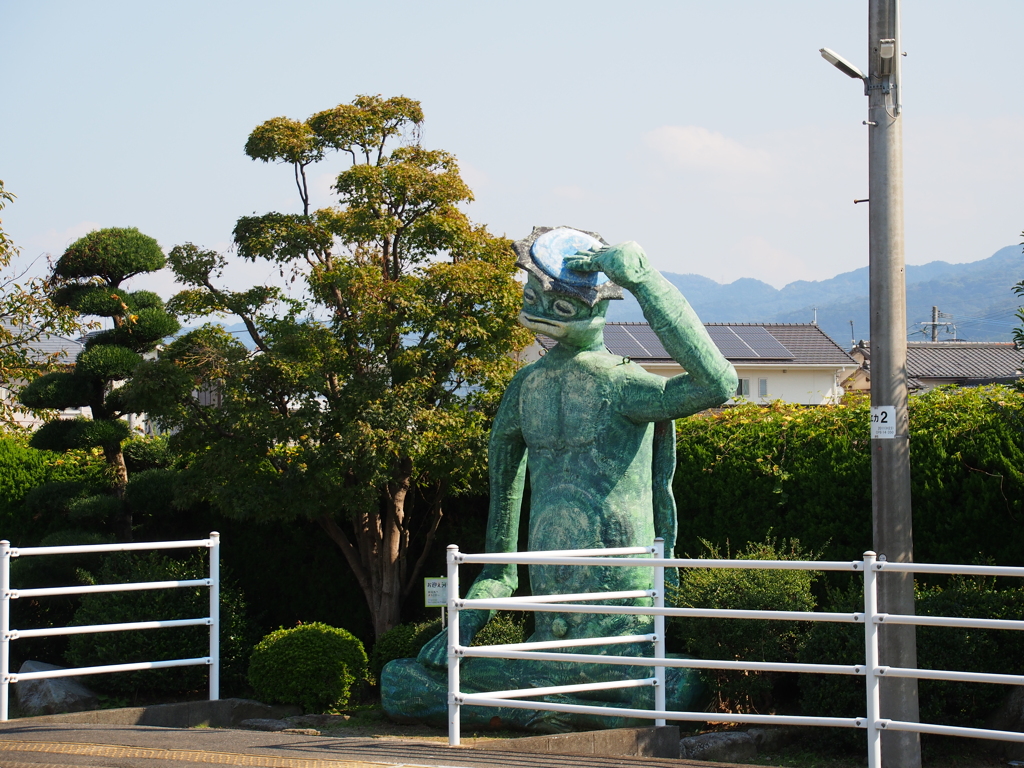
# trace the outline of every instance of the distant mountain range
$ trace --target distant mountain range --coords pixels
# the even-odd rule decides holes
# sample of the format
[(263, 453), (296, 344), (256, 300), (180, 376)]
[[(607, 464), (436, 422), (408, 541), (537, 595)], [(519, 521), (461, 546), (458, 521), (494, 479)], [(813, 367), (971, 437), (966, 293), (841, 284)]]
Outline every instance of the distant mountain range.
[[(668, 280), (678, 287), (704, 322), (813, 322), (816, 308), (818, 325), (841, 346), (849, 348), (853, 339), (869, 339), (869, 287), (868, 268), (864, 267), (823, 281), (797, 281), (778, 289), (757, 279), (743, 278), (724, 285), (697, 274), (663, 273)], [(939, 340), (956, 338), (974, 341), (1009, 341), (1015, 321), (1014, 312), (1022, 301), (1010, 291), (1013, 285), (1024, 278), (1024, 259), (1020, 245), (1004, 247), (987, 259), (970, 263), (952, 264), (940, 261), (906, 268), (908, 339), (913, 340), (930, 340), (931, 329), (919, 324), (931, 321), (933, 305), (946, 315), (940, 319), (951, 327), (940, 329)], [(607, 318), (617, 322), (645, 321), (638, 304), (628, 293), (625, 300), (611, 302)]]
[[(809, 323), (814, 320), (816, 307), (818, 325), (843, 348), (850, 349), (853, 340), (869, 339), (869, 287), (868, 268), (864, 267), (823, 281), (797, 281), (778, 289), (757, 279), (743, 278), (724, 285), (697, 274), (662, 273), (687, 297), (703, 322)], [(913, 340), (930, 340), (930, 329), (919, 324), (931, 321), (933, 305), (950, 318), (941, 318), (952, 327), (940, 329), (939, 340), (953, 339), (953, 325), (957, 339), (976, 341), (1010, 341), (1015, 321), (1014, 312), (1022, 302), (1011, 290), (1011, 286), (1024, 278), (1024, 259), (1020, 245), (1004, 247), (987, 259), (970, 263), (952, 264), (940, 261), (907, 268), (907, 307), (908, 339)], [(624, 301), (611, 301), (607, 319), (618, 322), (643, 322), (644, 318), (637, 302), (627, 291)], [(244, 325), (239, 323), (226, 327), (251, 348)]]

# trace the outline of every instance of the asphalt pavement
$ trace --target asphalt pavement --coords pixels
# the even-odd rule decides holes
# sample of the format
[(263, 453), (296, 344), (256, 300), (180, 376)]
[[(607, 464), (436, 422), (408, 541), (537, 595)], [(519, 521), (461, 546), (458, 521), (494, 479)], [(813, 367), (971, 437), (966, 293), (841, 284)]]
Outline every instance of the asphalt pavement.
[(449, 747), (442, 743), (403, 738), (336, 737), (222, 728), (169, 728), (137, 725), (35, 724), (24, 721), (0, 724), (0, 768), (180, 768), (184, 766), (258, 766), (262, 768), (406, 768), (589, 768), (693, 767), (714, 768), (733, 764), (652, 758), (603, 757), (588, 755), (557, 755), (488, 750), (470, 747)]

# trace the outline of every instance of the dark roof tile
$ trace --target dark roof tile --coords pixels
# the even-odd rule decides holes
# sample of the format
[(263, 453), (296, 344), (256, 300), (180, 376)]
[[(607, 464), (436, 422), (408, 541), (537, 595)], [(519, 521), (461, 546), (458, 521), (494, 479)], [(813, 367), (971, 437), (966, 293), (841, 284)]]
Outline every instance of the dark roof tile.
[[(1012, 379), (1021, 376), (1024, 363), (1024, 350), (1018, 349), (1013, 342), (907, 342), (907, 375), (915, 379), (941, 379), (974, 380)], [(870, 349), (870, 342), (864, 342), (865, 348)]]

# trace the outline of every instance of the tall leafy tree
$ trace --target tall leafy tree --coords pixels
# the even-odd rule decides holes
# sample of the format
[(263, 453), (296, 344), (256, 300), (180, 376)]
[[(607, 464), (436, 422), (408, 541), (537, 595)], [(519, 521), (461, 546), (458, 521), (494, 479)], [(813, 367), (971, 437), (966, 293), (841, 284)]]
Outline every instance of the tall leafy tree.
[[(171, 445), (190, 456), (189, 488), (229, 513), (252, 519), (303, 517), (317, 521), (350, 565), (366, 598), (377, 635), (399, 623), (402, 602), (414, 589), (449, 496), (481, 481), (490, 416), (529, 336), (516, 322), (521, 295), (509, 242), (473, 225), (459, 207), (473, 198), (451, 154), (420, 145), (420, 103), (404, 97), (363, 96), (300, 122), (281, 117), (262, 123), (250, 135), (244, 150), (252, 159), (292, 165), (302, 213), (268, 213), (239, 219), (233, 233), (239, 257), (254, 262), (269, 262), (304, 287), (303, 299), (287, 299), (279, 290), (264, 286), (233, 292), (218, 285), (226, 257), (190, 244), (173, 248), (168, 260), (185, 289), (170, 304), (185, 317), (222, 313), (238, 316), (247, 330), (250, 348), (218, 326), (207, 325), (171, 343), (156, 362), (140, 367), (130, 387), (136, 405), (175, 430)], [(339, 205), (311, 211), (307, 169), (333, 153), (346, 161), (334, 185)]]
[[(121, 444), (131, 435), (128, 423), (121, 418), (132, 411), (126, 406), (119, 385), (128, 380), (147, 352), (153, 351), (161, 339), (180, 330), (179, 322), (165, 310), (162, 299), (150, 291), (127, 291), (122, 284), (133, 276), (162, 269), (167, 259), (156, 241), (133, 228), (111, 228), (95, 231), (74, 242), (56, 262), (50, 287), (52, 303), (83, 316), (110, 317), (113, 328), (89, 334), (72, 370), (51, 372), (33, 381), (20, 394), (22, 404), (33, 409), (90, 408), (92, 418), (48, 421), (31, 438), (32, 447), (57, 451), (97, 447), (102, 449), (110, 471), (114, 498), (121, 499), (129, 481)], [(130, 507), (119, 504), (118, 533), (123, 539), (130, 540), (132, 525)]]
[[(19, 250), (5, 233), (0, 221), (0, 386), (9, 394), (55, 365), (68, 362), (63, 359), (60, 352), (45, 352), (39, 344), (52, 335), (75, 335), (81, 330), (75, 312), (50, 302), (44, 280), (28, 277), (27, 272), (16, 268), (15, 263)], [(6, 394), (0, 400), (0, 423), (10, 427), (17, 424), (16, 402)], [(4, 189), (4, 183), (0, 179), (0, 211), (16, 197)]]

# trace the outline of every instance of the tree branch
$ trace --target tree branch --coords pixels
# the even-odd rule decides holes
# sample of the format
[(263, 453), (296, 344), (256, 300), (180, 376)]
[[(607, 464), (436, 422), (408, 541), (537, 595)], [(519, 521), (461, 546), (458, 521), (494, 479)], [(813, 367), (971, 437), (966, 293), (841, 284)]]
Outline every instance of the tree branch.
[(360, 587), (369, 599), (371, 592), (368, 576), (358, 552), (345, 535), (343, 531), (329, 515), (324, 514), (317, 517), (317, 522), (342, 552), (357, 579)]

